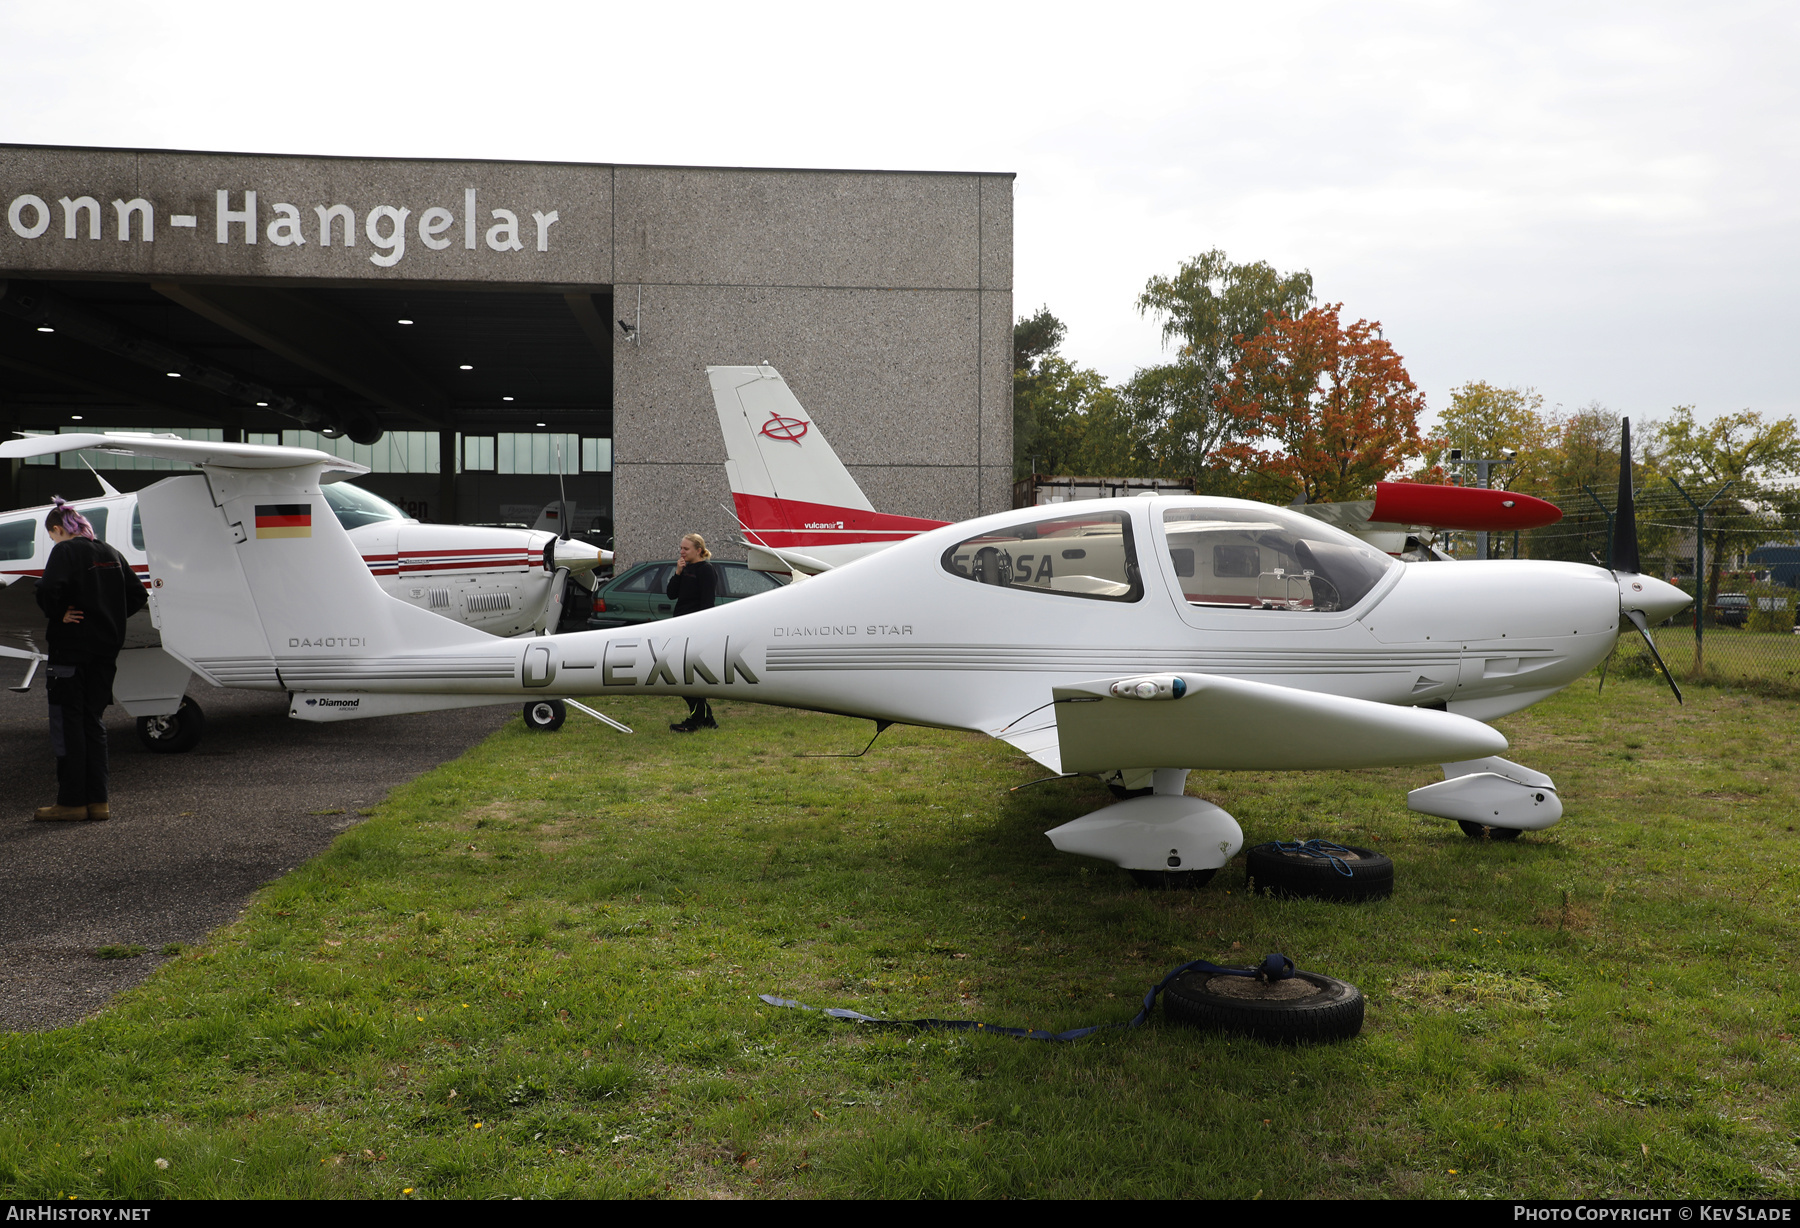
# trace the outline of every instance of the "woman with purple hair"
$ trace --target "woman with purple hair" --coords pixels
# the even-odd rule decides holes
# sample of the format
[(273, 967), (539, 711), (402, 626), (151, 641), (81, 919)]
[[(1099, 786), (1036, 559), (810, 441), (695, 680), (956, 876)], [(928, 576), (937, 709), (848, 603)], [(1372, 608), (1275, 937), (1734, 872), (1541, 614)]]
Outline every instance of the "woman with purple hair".
[(44, 523), (54, 543), (37, 587), (37, 602), (47, 617), (49, 718), (52, 747), (57, 760), (58, 797), (55, 805), (36, 809), (37, 820), (109, 819), (107, 742), (101, 714), (112, 701), (112, 685), (128, 618), (147, 604), (146, 590), (126, 558), (97, 538), (89, 521), (58, 495)]

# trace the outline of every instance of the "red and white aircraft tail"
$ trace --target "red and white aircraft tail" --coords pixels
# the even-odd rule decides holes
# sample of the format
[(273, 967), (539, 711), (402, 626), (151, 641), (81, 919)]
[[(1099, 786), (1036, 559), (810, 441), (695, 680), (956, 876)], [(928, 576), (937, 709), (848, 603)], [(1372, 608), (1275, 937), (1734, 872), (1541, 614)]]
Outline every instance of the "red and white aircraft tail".
[(778, 372), (771, 366), (710, 366), (707, 371), (728, 455), (726, 468), (752, 568), (810, 576), (842, 565), (948, 522), (878, 513)]

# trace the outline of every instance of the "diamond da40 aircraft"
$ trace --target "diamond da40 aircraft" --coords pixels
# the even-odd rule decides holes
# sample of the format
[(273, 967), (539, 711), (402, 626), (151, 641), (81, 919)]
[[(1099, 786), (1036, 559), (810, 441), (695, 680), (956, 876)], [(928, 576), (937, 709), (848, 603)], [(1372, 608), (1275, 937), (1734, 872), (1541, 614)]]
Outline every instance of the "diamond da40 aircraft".
[[(274, 539), (307, 535), (327, 519), (346, 534), (370, 578), (388, 597), (493, 635), (535, 634), (557, 622), (567, 579), (591, 587), (595, 568), (610, 564), (612, 553), (544, 531), (421, 523), (380, 498), (344, 480), (368, 472), (367, 467), (315, 449), (200, 441), (135, 433), (36, 436), (0, 443), (0, 459), (85, 450), (186, 462), (242, 475), (264, 469), (317, 471), (317, 498), (283, 512), (271, 511), (245, 530)], [(114, 697), (137, 722), (140, 739), (154, 752), (191, 750), (203, 734), (204, 714), (186, 693), (194, 662), (166, 652), (148, 610), (131, 619), (118, 665)], [(20, 660), (25, 691), (43, 655), (39, 648), (45, 620), (35, 601), (35, 584), (53, 544), (42, 525), (49, 506), (0, 513), (0, 657)], [(143, 578), (150, 572), (147, 532), (137, 493), (120, 493), (96, 473), (103, 495), (73, 504)], [(198, 671), (216, 686), (258, 685), (229, 666)]]
[[(1562, 810), (1550, 778), (1500, 758), (1507, 739), (1483, 722), (1523, 708), (1580, 678), (1609, 654), (1624, 623), (1663, 620), (1689, 603), (1685, 593), (1636, 571), (1541, 561), (1408, 566), (1331, 525), (1283, 508), (1212, 497), (1123, 498), (1003, 512), (921, 532), (868, 557), (750, 600), (642, 627), (507, 640), (444, 618), (384, 590), (325, 501), (322, 462), (241, 468), (221, 458), (141, 492), (153, 611), (167, 651), (203, 674), (291, 694), (291, 716), (326, 721), (526, 700), (656, 694), (746, 700), (895, 722), (978, 731), (1005, 740), (1057, 773), (1090, 773), (1151, 789), (1049, 832), (1058, 849), (1107, 859), (1141, 877), (1202, 882), (1242, 846), (1240, 826), (1221, 808), (1183, 793), (1190, 769), (1302, 770), (1441, 763), (1446, 779), (1411, 793), (1409, 804), (1424, 812), (1512, 832), (1554, 824)], [(264, 532), (266, 521), (307, 517), (306, 535)]]

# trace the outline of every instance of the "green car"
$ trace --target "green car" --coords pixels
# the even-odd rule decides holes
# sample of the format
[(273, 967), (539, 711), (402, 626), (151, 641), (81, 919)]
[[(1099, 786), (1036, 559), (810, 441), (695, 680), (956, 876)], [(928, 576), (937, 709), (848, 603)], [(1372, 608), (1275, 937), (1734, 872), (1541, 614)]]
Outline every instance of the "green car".
[[(593, 611), (587, 624), (590, 629), (613, 628), (669, 618), (672, 614), (674, 602), (665, 594), (676, 564), (674, 559), (639, 564), (608, 582), (593, 595)], [(749, 569), (744, 562), (714, 560), (710, 561), (719, 574), (722, 591), (715, 604), (725, 604), (780, 587), (786, 581), (771, 574)]]

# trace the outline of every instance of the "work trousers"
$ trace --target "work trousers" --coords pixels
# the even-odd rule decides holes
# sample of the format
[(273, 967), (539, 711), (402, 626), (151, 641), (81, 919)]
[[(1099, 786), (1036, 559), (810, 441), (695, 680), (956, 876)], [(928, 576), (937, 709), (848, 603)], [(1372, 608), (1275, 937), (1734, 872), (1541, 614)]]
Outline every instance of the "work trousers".
[(110, 662), (77, 666), (51, 665), (47, 667), (50, 737), (57, 764), (58, 806), (82, 806), (107, 802), (109, 769), (106, 733), (101, 714), (110, 703), (117, 664)]

